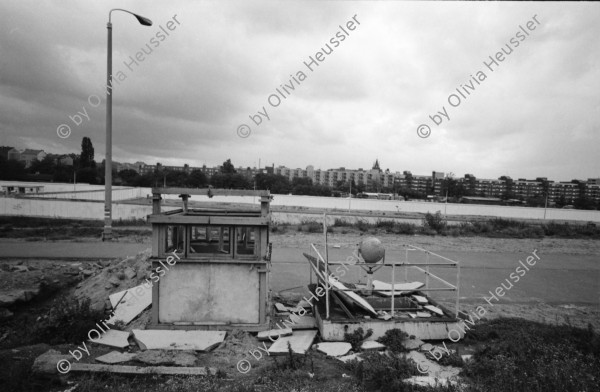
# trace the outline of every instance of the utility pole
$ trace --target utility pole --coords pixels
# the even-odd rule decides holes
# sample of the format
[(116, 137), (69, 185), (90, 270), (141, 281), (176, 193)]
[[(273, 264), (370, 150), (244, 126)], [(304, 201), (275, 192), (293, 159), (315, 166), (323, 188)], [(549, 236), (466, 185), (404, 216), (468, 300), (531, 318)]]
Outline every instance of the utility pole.
[(352, 189), (352, 179), (349, 184), (349, 190), (350, 188), (349, 195), (349, 201), (348, 212), (350, 212), (351, 208)]

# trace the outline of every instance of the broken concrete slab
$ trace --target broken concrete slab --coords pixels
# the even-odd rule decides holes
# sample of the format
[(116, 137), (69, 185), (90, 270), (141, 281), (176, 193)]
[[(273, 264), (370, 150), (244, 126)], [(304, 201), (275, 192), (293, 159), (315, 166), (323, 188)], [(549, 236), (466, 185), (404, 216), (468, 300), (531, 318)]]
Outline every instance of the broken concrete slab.
[(454, 385), (458, 382), (444, 378), (438, 378), (430, 376), (413, 376), (403, 380), (403, 382), (414, 385), (422, 386), (437, 387), (442, 386), (440, 387), (445, 387), (449, 385), (449, 384)]
[(417, 351), (411, 351), (406, 354), (406, 358), (411, 359), (415, 362), (420, 365), (422, 369), (427, 369), (428, 374), (433, 375), (438, 375), (441, 370), (441, 366), (437, 363), (433, 361), (428, 358), (423, 354)]
[(424, 352), (432, 350), (435, 347), (432, 344), (426, 343), (420, 347), (420, 351), (422, 351)]
[(427, 318), (431, 317), (431, 313), (427, 312), (416, 312), (416, 317)]
[(205, 376), (209, 374), (214, 376), (217, 372), (217, 368), (197, 367), (177, 367), (157, 366), (145, 367), (137, 366), (115, 365), (85, 364), (83, 363), (73, 363), (70, 371), (77, 372), (104, 372), (118, 374), (151, 374), (174, 375), (196, 375)]
[(323, 343), (317, 343), (314, 347), (318, 351), (330, 356), (334, 357), (343, 356), (349, 352), (352, 348), (351, 343), (341, 342), (325, 342)]
[(288, 307), (280, 303), (275, 303), (275, 307), (278, 312), (287, 312), (289, 311)]
[(378, 319), (381, 319), (386, 321), (391, 319), (392, 317), (391, 315), (386, 312), (378, 312)]
[(100, 336), (100, 338), (92, 340), (92, 342), (98, 344), (116, 348), (125, 348), (129, 346), (129, 342), (128, 339), (131, 333), (117, 330), (110, 329)]
[(18, 302), (27, 302), (31, 300), (36, 297), (40, 293), (40, 289), (39, 284), (38, 286), (30, 289), (23, 289), (4, 291), (0, 291), (0, 307), (8, 307)]
[(116, 351), (112, 351), (102, 356), (95, 358), (96, 361), (107, 364), (114, 364), (126, 362), (131, 360), (138, 354), (134, 353), (124, 353)]
[(57, 368), (59, 363), (65, 365), (60, 368), (67, 371), (63, 373), (69, 372), (67, 359), (72, 358), (70, 355), (64, 355), (57, 351), (52, 349), (51, 349), (36, 358), (32, 367), (32, 371), (34, 374), (51, 375), (57, 374), (58, 372)]
[(314, 329), (317, 327), (316, 318), (312, 316), (301, 316), (291, 315), (284, 325), (287, 327), (291, 327), (293, 331), (294, 330)]
[(361, 344), (361, 349), (364, 351), (381, 351), (386, 349), (386, 346), (378, 342), (374, 341), (366, 341)]
[(137, 274), (131, 267), (127, 267), (124, 271), (124, 275), (128, 278), (126, 279), (133, 279)]
[(425, 344), (422, 340), (418, 339), (406, 339), (402, 341), (403, 346), (407, 349), (410, 350), (416, 350), (418, 349)]
[(226, 333), (225, 331), (196, 331), (174, 330), (139, 330), (133, 329), (134, 338), (142, 350), (160, 349), (171, 350), (182, 350), (209, 351), (224, 340)]
[(262, 331), (257, 334), (257, 339), (260, 341), (272, 340), (276, 340), (275, 338), (278, 336), (283, 337), (292, 335), (292, 329), (290, 328), (286, 328), (284, 329), (274, 329), (266, 331)]
[(359, 362), (363, 360), (363, 358), (359, 355), (361, 354), (350, 354), (352, 355), (348, 355), (335, 358), (345, 363), (347, 363), (350, 361), (355, 360)]
[(288, 342), (290, 343), (293, 353), (304, 355), (311, 346), (314, 339), (315, 339), (317, 332), (316, 330), (308, 330), (304, 331), (295, 331), (292, 336), (284, 337), (279, 338), (268, 350), (270, 355), (284, 355), (288, 353)]
[(108, 324), (113, 324), (117, 321), (121, 321), (126, 324), (130, 323), (130, 322), (152, 304), (152, 290), (150, 286), (139, 285), (133, 288), (115, 293), (109, 296), (113, 309), (116, 305), (116, 310), (113, 317), (108, 320)]
[(435, 306), (431, 305), (425, 305), (424, 308), (428, 310), (441, 316), (445, 315), (444, 314), (443, 311), (439, 308)]
[(164, 365), (168, 366), (170, 365), (186, 367), (193, 367), (196, 363), (197, 358), (193, 351), (181, 351), (159, 350), (149, 350), (136, 354), (134, 360), (150, 365)]
[(416, 300), (417, 302), (418, 303), (422, 305), (430, 303), (426, 297), (418, 295), (412, 295), (412, 298)]
[(29, 270), (30, 269), (26, 266), (20, 265), (16, 265), (12, 267), (11, 266), (11, 271), (14, 272), (28, 272)]

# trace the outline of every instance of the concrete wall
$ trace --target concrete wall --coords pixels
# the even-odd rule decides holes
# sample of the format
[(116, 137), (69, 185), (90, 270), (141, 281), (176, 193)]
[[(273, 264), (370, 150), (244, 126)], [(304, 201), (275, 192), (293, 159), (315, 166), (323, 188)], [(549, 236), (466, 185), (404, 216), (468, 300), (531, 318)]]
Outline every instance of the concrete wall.
[[(449, 215), (474, 216), (493, 216), (507, 218), (534, 219), (544, 220), (544, 208), (497, 206), (465, 204), (396, 201), (390, 200), (352, 199), (286, 195), (274, 195), (272, 206), (298, 207), (298, 212), (301, 213), (301, 207), (329, 209), (328, 214), (336, 215), (334, 211), (347, 212), (350, 204), (350, 211), (370, 211), (423, 213), (440, 211)], [(68, 190), (58, 196), (66, 200), (45, 200), (0, 198), (0, 215), (22, 215), (93, 219), (103, 219), (103, 203), (86, 208), (86, 204), (71, 204), (67, 200), (73, 198), (80, 200), (95, 200), (100, 201), (104, 199), (104, 192), (101, 186), (89, 185), (93, 189), (85, 189), (89, 192), (73, 192)], [(600, 211), (557, 209), (548, 208), (546, 212), (546, 220), (569, 220), (585, 222), (589, 221), (600, 222)], [(127, 219), (144, 217), (151, 212), (149, 206), (115, 205), (112, 213), (123, 219)], [(219, 202), (259, 204), (259, 197), (225, 196), (216, 196), (210, 199), (206, 196), (193, 195), (191, 201)], [(120, 187), (113, 190), (113, 201), (137, 197), (144, 197), (152, 191), (148, 188), (130, 188)], [(282, 212), (279, 216), (280, 221), (291, 221), (297, 223), (304, 218)], [(164, 195), (165, 198), (180, 200), (176, 195)], [(45, 192), (53, 190), (50, 186)], [(314, 216), (307, 215), (311, 220)]]
[[(104, 213), (104, 203), (92, 201), (52, 200), (20, 198), (0, 198), (0, 215), (44, 217), (80, 219), (92, 219), (99, 220), (103, 219)], [(147, 215), (151, 214), (152, 210), (151, 206), (143, 206), (127, 204), (113, 203), (113, 220), (124, 219), (145, 219)], [(174, 209), (165, 207), (164, 210)]]
[[(287, 195), (275, 195), (271, 206), (306, 207), (329, 209), (331, 214), (335, 214), (335, 210), (346, 211), (351, 210), (422, 213), (441, 211), (446, 211), (448, 215), (479, 216), (492, 216), (506, 218), (535, 219), (544, 219), (544, 208), (464, 204), (423, 202), (410, 201), (359, 199), (350, 200), (341, 198)], [(567, 220), (600, 222), (600, 211), (575, 210), (547, 208), (546, 213), (546, 220)], [(237, 196), (216, 196), (210, 199), (206, 196), (193, 195), (191, 201), (242, 203), (259, 204), (258, 198)], [(175, 199), (178, 195), (167, 195), (167, 198)]]
[[(105, 189), (100, 189), (98, 190), (65, 191), (55, 192), (49, 192), (45, 190), (43, 193), (35, 195), (35, 197), (54, 199), (81, 200), (90, 200), (103, 201), (105, 198)], [(142, 188), (118, 188), (112, 190), (112, 200), (114, 201), (134, 199), (146, 196), (142, 192)]]

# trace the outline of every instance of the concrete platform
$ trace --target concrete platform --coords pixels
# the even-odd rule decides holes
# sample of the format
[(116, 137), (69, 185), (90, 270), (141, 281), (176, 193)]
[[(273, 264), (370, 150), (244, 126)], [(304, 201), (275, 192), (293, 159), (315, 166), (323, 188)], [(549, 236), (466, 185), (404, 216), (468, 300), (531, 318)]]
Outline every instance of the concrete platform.
[[(396, 312), (394, 319), (386, 320), (371, 318), (365, 319), (360, 311), (354, 311), (355, 319), (349, 318), (344, 312), (332, 302), (330, 306), (330, 318), (325, 320), (325, 299), (316, 303), (313, 309), (322, 341), (344, 341), (344, 334), (353, 332), (360, 328), (364, 330), (373, 329), (373, 335), (367, 340), (374, 340), (385, 335), (386, 330), (399, 329), (422, 340), (437, 340), (448, 339), (448, 332), (453, 329), (457, 331), (452, 333), (452, 337), (457, 337), (457, 332), (461, 339), (464, 335), (461, 320), (450, 316), (422, 318), (401, 318), (401, 312)], [(430, 303), (442, 309), (446, 315), (452, 313), (429, 298)]]

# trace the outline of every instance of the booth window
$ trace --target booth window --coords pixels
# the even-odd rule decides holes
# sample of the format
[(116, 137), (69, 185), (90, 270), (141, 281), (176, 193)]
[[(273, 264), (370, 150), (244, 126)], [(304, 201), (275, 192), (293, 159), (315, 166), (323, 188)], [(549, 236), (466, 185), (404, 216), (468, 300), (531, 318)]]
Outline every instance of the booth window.
[(179, 253), (183, 252), (184, 246), (184, 234), (185, 230), (183, 225), (170, 225), (167, 226), (165, 242), (165, 253), (171, 253), (175, 251)]
[(257, 228), (253, 227), (245, 226), (238, 226), (236, 229), (236, 246), (237, 254), (242, 255), (254, 255), (256, 246), (255, 247), (256, 232)]
[(190, 257), (197, 256), (204, 254), (231, 254), (230, 239), (230, 234), (231, 228), (228, 226), (190, 225), (190, 242), (189, 253)]

